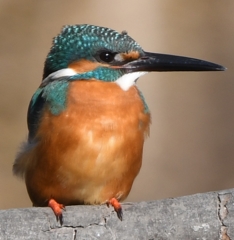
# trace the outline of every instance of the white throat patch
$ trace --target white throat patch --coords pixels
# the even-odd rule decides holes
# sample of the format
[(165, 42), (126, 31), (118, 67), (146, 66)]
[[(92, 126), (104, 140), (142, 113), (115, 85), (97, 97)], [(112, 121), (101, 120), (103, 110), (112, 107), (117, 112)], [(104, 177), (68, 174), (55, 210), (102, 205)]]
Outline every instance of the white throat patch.
[(127, 91), (131, 86), (135, 85), (136, 81), (140, 76), (144, 75), (149, 72), (135, 72), (131, 73), (125, 74), (116, 80), (115, 83), (119, 85), (124, 91)]

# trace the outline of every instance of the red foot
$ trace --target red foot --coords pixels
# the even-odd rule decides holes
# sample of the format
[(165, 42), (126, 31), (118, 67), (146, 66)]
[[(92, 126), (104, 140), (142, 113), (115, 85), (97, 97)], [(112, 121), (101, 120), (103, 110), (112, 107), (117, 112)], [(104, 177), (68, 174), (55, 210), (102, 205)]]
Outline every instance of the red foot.
[(123, 213), (121, 205), (116, 198), (113, 198), (108, 201), (110, 202), (107, 202), (108, 208), (109, 206), (109, 204), (113, 206), (115, 211), (116, 211), (118, 217), (122, 222), (123, 217)]
[(57, 203), (54, 199), (50, 199), (48, 203), (48, 205), (53, 211), (58, 221), (59, 219), (60, 221), (61, 223), (62, 221), (62, 210), (65, 210), (65, 206), (62, 204)]

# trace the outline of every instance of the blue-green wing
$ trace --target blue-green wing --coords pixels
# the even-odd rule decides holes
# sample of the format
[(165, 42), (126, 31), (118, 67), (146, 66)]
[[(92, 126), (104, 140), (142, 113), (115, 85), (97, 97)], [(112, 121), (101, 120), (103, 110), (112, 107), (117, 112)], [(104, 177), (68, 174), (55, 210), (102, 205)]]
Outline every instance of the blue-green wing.
[(45, 104), (46, 100), (43, 96), (43, 88), (39, 88), (34, 94), (31, 100), (28, 108), (27, 121), (29, 133), (28, 138), (29, 141), (33, 139), (35, 136), (38, 126), (42, 111), (43, 108)]
[(36, 133), (41, 115), (45, 104), (48, 104), (49, 109), (52, 114), (55, 115), (59, 115), (66, 107), (66, 99), (67, 91), (70, 83), (63, 78), (59, 78), (61, 79), (56, 81), (51, 82), (45, 86), (38, 88), (38, 89), (34, 94), (31, 100), (28, 110), (28, 115), (27, 119), (29, 132), (29, 140), (34, 138)]

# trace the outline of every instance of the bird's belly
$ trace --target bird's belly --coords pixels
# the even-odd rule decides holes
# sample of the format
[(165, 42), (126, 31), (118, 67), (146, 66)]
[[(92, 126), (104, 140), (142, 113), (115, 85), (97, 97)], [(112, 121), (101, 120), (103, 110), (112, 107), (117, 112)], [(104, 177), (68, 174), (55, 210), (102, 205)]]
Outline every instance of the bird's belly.
[[(131, 140), (128, 142), (136, 142), (137, 139), (132, 138), (125, 135), (121, 136), (117, 134), (104, 133), (102, 137), (99, 139), (100, 132), (93, 132), (90, 130), (84, 137), (80, 139), (81, 144), (77, 148), (67, 152), (62, 161), (62, 167), (56, 171), (59, 178), (59, 185), (69, 189), (69, 199), (77, 200), (82, 203), (88, 203), (92, 204), (105, 202), (114, 197), (122, 201), (128, 194), (131, 188), (134, 179), (140, 170), (142, 155), (143, 141), (129, 148), (125, 145), (129, 144), (123, 140), (122, 137), (126, 140)], [(65, 161), (69, 158), (69, 162)]]
[[(126, 198), (132, 186), (134, 180), (139, 171), (141, 166), (144, 137), (148, 130), (150, 119), (149, 114), (144, 113), (144, 106), (135, 87), (129, 91), (130, 96), (122, 91), (115, 96), (105, 96), (106, 101), (99, 100), (101, 96), (95, 96), (95, 89), (93, 84), (77, 86), (75, 81), (75, 85), (70, 91), (67, 102), (67, 108), (64, 112), (57, 116), (52, 115), (49, 111), (45, 111), (37, 135), (38, 139), (40, 139), (31, 152), (34, 164), (31, 165), (26, 173), (26, 183), (29, 194), (35, 205), (43, 205), (48, 199), (53, 198), (57, 201), (66, 205), (73, 204), (99, 204), (107, 201), (114, 197), (120, 200)], [(131, 102), (127, 101), (131, 95)], [(119, 88), (115, 83), (114, 88)]]

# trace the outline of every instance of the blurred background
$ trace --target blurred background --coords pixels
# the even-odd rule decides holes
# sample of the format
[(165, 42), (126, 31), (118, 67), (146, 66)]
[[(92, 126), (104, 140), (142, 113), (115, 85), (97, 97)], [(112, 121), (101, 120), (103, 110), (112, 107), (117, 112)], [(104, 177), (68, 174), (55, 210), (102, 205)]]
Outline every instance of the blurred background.
[(41, 82), (44, 60), (51, 46), (52, 38), (59, 33), (62, 26), (68, 24), (80, 24), (85, 23), (108, 27), (120, 31), (125, 30), (147, 51), (182, 55), (199, 58), (221, 64), (228, 68), (226, 72), (176, 73), (152, 73), (142, 77), (138, 82), (138, 86), (144, 94), (152, 114), (152, 121), (150, 137), (145, 143), (142, 169), (135, 182), (127, 201), (133, 201), (152, 200), (230, 188), (234, 187), (234, 36), (234, 0), (223, 1), (215, 0), (198, 1), (194, 0), (181, 0), (115, 1), (103, 0), (95, 1), (61, 0), (51, 1), (43, 0), (39, 1), (23, 0), (19, 1), (11, 0), (0, 0), (0, 7), (0, 156), (0, 209), (31, 206), (24, 183), (12, 175), (12, 164), (21, 142), (25, 140), (27, 136), (26, 116), (28, 104), (32, 95)]

